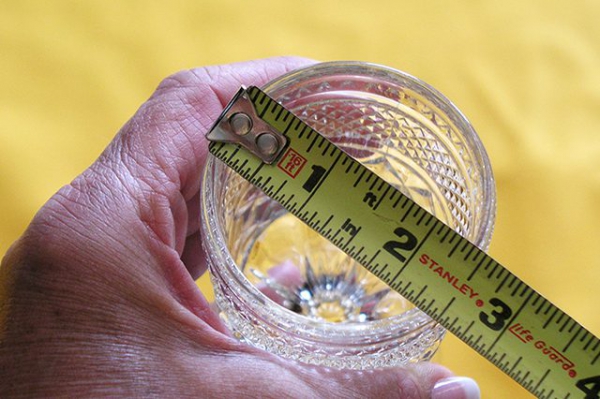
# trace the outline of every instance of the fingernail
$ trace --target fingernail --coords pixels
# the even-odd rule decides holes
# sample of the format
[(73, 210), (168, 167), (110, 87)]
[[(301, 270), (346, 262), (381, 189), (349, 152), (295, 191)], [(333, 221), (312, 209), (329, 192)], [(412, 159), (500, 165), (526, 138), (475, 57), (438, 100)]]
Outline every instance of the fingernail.
[(464, 377), (451, 377), (438, 381), (435, 385), (432, 391), (431, 399), (480, 399), (480, 390), (476, 382), (472, 379)]

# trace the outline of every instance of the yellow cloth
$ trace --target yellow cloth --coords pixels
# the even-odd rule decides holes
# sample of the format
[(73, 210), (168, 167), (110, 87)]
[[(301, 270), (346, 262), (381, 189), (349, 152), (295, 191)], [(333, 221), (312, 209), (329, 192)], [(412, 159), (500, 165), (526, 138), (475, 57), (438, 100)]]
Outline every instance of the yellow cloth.
[[(600, 2), (583, 0), (563, 1), (538, 0), (472, 1), (301, 1), (289, 2), (256, 0), (243, 2), (237, 0), (148, 2), (144, 1), (3, 1), (0, 6), (0, 253), (4, 253), (49, 196), (91, 163), (120, 127), (165, 76), (184, 68), (284, 54), (302, 55), (321, 60), (351, 59), (375, 62), (404, 70), (431, 84), (452, 99), (474, 124), (489, 152), (497, 180), (498, 216), (490, 254), (600, 336), (599, 297), (600, 265), (600, 107)], [(530, 398), (526, 391), (451, 336), (444, 343), (437, 360), (459, 373), (477, 378), (486, 398)]]

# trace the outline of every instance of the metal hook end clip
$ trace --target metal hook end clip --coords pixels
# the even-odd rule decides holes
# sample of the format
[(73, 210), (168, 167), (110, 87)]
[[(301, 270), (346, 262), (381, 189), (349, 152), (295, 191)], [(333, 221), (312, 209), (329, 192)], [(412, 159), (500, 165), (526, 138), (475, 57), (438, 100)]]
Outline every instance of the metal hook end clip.
[(267, 164), (271, 164), (276, 161), (281, 153), (285, 148), (287, 144), (287, 138), (264, 121), (258, 115), (254, 105), (248, 95), (246, 88), (242, 87), (236, 94), (226, 107), (206, 136), (209, 141), (218, 142), (239, 144)]

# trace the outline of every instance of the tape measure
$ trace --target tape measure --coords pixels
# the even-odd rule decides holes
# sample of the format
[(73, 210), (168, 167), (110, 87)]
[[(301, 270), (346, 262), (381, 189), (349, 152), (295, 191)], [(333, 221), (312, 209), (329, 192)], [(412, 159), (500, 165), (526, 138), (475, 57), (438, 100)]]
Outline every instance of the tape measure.
[[(600, 340), (574, 320), (485, 253), (333, 144), (255, 86), (239, 91), (227, 106), (208, 134), (210, 152), (339, 248), (539, 398), (573, 398), (600, 399)], [(378, 201), (363, 201), (366, 195), (376, 196)], [(337, 198), (331, 193), (344, 193)]]

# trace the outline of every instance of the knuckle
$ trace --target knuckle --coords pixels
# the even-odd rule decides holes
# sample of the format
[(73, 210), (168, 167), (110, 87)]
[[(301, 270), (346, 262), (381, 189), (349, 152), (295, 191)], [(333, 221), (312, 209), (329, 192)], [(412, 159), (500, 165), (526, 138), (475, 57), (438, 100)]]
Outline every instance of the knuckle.
[(192, 70), (183, 70), (176, 72), (165, 78), (161, 81), (156, 90), (160, 92), (166, 91), (170, 91), (175, 89), (179, 89), (189, 87), (196, 83), (197, 79)]

